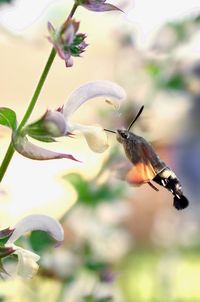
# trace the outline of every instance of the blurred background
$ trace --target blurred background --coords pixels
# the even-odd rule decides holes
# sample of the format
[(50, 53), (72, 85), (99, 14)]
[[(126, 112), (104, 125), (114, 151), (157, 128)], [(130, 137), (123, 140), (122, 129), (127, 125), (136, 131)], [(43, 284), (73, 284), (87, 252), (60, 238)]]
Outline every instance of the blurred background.
[[(190, 201), (190, 207), (180, 213), (172, 207), (173, 196), (159, 186), (159, 193), (144, 185), (138, 188), (130, 186), (120, 179), (119, 172), (127, 162), (121, 146), (117, 142), (114, 135), (109, 134), (110, 149), (101, 155), (91, 152), (81, 134), (74, 139), (66, 138), (58, 143), (51, 144), (51, 149), (71, 153), (83, 162), (81, 164), (63, 160), (58, 160), (47, 162), (34, 162), (15, 153), (0, 188), (0, 227), (13, 226), (20, 218), (33, 213), (47, 214), (61, 220), (65, 231), (65, 241), (62, 247), (54, 249), (51, 241), (43, 232), (34, 232), (29, 236), (20, 240), (20, 244), (39, 253), (41, 257), (39, 274), (31, 281), (23, 281), (18, 278), (0, 281), (0, 301), (28, 302), (34, 301), (79, 302), (195, 302), (200, 301), (200, 238), (199, 206), (200, 186), (200, 141), (199, 137), (200, 117), (200, 5), (198, 0), (165, 2), (153, 0), (149, 2), (142, 0), (122, 0), (117, 2), (126, 13), (92, 13), (79, 7), (75, 19), (81, 21), (80, 32), (87, 33), (89, 46), (81, 59), (77, 58), (73, 67), (66, 69), (60, 59), (56, 58), (31, 118), (33, 122), (48, 109), (55, 109), (65, 102), (70, 92), (85, 82), (99, 79), (112, 80), (119, 84), (126, 90), (128, 96), (119, 113), (114, 111), (106, 103), (95, 100), (81, 107), (74, 116), (74, 120), (87, 124), (100, 123), (104, 128), (114, 129), (127, 126), (143, 104), (146, 108), (132, 130), (136, 133), (144, 137), (153, 144), (158, 154), (173, 170), (180, 180), (185, 194)], [(31, 97), (51, 49), (47, 39), (47, 21), (51, 21), (56, 27), (62, 23), (73, 5), (72, 1), (34, 0), (0, 1), (0, 55), (1, 79), (0, 106), (9, 107), (16, 111), (19, 121), (22, 116)], [(10, 130), (0, 127), (0, 158), (2, 161), (10, 140)], [(5, 259), (8, 267), (13, 265), (14, 258)]]

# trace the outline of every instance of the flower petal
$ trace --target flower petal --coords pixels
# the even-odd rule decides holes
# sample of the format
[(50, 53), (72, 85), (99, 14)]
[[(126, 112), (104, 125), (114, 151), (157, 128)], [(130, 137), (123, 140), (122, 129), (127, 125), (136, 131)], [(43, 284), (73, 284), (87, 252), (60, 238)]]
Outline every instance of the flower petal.
[(52, 238), (59, 242), (62, 242), (64, 237), (64, 232), (62, 227), (58, 221), (51, 217), (46, 215), (40, 215), (34, 214), (36, 215), (31, 215), (24, 218), (17, 223), (14, 228), (15, 229), (11, 236), (5, 245), (10, 244), (11, 244), (17, 240), (20, 236), (27, 232), (35, 230), (39, 230), (44, 231), (50, 234)]
[(123, 12), (121, 9), (111, 4), (107, 3), (96, 3), (92, 4), (82, 4), (82, 6), (91, 11), (97, 12), (101, 12), (110, 11), (117, 10)]
[(71, 56), (67, 59), (65, 59), (65, 63), (66, 67), (72, 67), (73, 65), (73, 60)]
[(63, 136), (66, 134), (67, 130), (67, 125), (64, 118), (62, 113), (58, 111), (47, 111), (46, 115), (44, 117), (44, 121), (45, 127), (48, 131), (48, 133), (52, 135), (54, 137), (58, 137)]
[(15, 149), (22, 155), (28, 158), (35, 160), (43, 160), (60, 159), (65, 158), (70, 159), (75, 161), (79, 161), (70, 154), (68, 154), (60, 153), (45, 149), (33, 144), (30, 142), (28, 140), (25, 136), (17, 135), (15, 132), (12, 137), (12, 141)]
[[(69, 23), (69, 24), (66, 29), (67, 30), (63, 30), (62, 37), (62, 38), (65, 42), (66, 44), (71, 45), (73, 42), (75, 34), (75, 28), (73, 24), (74, 23)], [(79, 27), (79, 22), (78, 25)]]
[(107, 136), (104, 130), (99, 126), (89, 126), (77, 124), (73, 124), (72, 127), (73, 130), (79, 130), (84, 136), (86, 140), (88, 145), (91, 149), (91, 150), (95, 152), (100, 153), (104, 152), (108, 147), (109, 145), (108, 146)]
[(39, 266), (37, 263), (39, 261), (40, 257), (40, 256), (32, 252), (22, 248), (18, 247), (17, 248), (15, 252), (18, 256), (18, 262), (17, 269), (16, 273), (23, 278), (28, 279), (30, 279), (37, 273)]
[(52, 24), (51, 22), (48, 22), (47, 26), (48, 24), (48, 30), (50, 35), (53, 36), (55, 33), (55, 29)]
[(109, 97), (114, 98), (118, 105), (119, 106), (126, 96), (124, 89), (115, 83), (110, 81), (92, 81), (82, 85), (77, 89), (71, 93), (66, 103), (63, 108), (63, 113), (65, 117), (66, 118), (77, 110), (82, 104), (91, 99), (97, 97)]

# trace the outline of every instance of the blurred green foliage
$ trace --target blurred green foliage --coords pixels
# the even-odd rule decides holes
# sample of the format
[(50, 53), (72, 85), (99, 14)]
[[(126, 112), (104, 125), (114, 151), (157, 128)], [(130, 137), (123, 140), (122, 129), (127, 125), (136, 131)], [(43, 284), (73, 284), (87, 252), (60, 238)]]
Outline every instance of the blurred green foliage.
[(96, 298), (96, 297), (92, 295), (88, 295), (84, 297), (83, 300), (85, 302), (110, 302), (114, 301), (112, 297), (109, 296), (109, 297)]
[(103, 202), (111, 202), (116, 200), (122, 195), (124, 191), (123, 189), (123, 185), (112, 186), (110, 182), (108, 181), (101, 184), (98, 184), (98, 179), (95, 178), (89, 181), (83, 178), (80, 174), (75, 173), (71, 173), (67, 175), (63, 178), (65, 179), (71, 183), (75, 188), (78, 195), (78, 203), (81, 203), (90, 206), (95, 206), (100, 203)]
[(153, 83), (158, 90), (163, 90), (168, 91), (166, 90), (183, 91), (185, 88), (185, 78), (183, 74), (182, 74), (177, 70), (169, 75), (168, 68), (169, 70), (169, 63), (164, 63), (160, 64), (156, 62), (150, 61), (152, 62), (147, 62), (146, 67), (145, 65), (145, 70), (150, 77), (153, 81)]
[(172, 44), (171, 45), (171, 50), (174, 49), (181, 44), (188, 42), (193, 36), (196, 32), (200, 30), (199, 24), (200, 16), (199, 14), (194, 17), (195, 16), (191, 16), (188, 18), (184, 18), (180, 20), (176, 21), (170, 22), (164, 25), (164, 27), (166, 27), (172, 30), (174, 34), (174, 40)]
[(94, 260), (95, 259), (87, 259), (86, 263), (85, 261), (85, 266), (90, 270), (96, 272), (103, 270), (103, 269), (107, 268), (107, 264), (108, 265), (106, 262)]
[(133, 301), (142, 302), (196, 302), (200, 301), (200, 291), (199, 287), (200, 273), (200, 249), (194, 251), (190, 249), (183, 250), (179, 249), (156, 249), (142, 248), (140, 249), (136, 249), (123, 261), (122, 266), (123, 275), (118, 280), (123, 292), (125, 302), (135, 302)]
[(0, 5), (3, 4), (10, 4), (14, 1), (12, 0), (0, 0)]
[(32, 248), (36, 253), (40, 254), (51, 247), (52, 247), (55, 242), (46, 232), (40, 231), (32, 231), (29, 237), (29, 243), (30, 243)]

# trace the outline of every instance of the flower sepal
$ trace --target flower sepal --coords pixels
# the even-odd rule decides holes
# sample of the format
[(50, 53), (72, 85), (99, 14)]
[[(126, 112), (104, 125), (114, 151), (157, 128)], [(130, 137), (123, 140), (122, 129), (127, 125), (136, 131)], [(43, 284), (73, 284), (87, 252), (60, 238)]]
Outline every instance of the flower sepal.
[(1, 230), (0, 233), (0, 241), (2, 239), (9, 238), (12, 234), (14, 231), (14, 229), (8, 228)]
[(10, 246), (6, 247), (8, 246), (4, 246), (2, 247), (1, 245), (0, 250), (0, 259), (1, 259), (10, 255), (14, 253), (15, 251), (14, 247), (12, 246)]
[(76, 35), (72, 44), (70, 47), (70, 51), (72, 55), (72, 56), (76, 57), (80, 57), (81, 55), (85, 50), (85, 48), (89, 45), (84, 41), (86, 37), (86, 35), (84, 34), (79, 34), (77, 35)]
[(23, 133), (37, 140), (44, 142), (53, 142), (57, 141), (55, 139), (56, 137), (60, 137), (65, 135), (67, 131), (66, 127), (66, 123), (64, 119), (62, 114), (57, 110), (53, 112), (49, 110), (46, 111), (46, 112), (40, 119), (33, 123), (28, 125), (24, 128), (23, 129)]
[(72, 56), (76, 57), (80, 57), (81, 53), (85, 51), (85, 49), (88, 45), (85, 41), (86, 35), (81, 33), (77, 33), (79, 26), (80, 23), (75, 21), (74, 19), (68, 19), (60, 28), (56, 29), (53, 26), (49, 21), (48, 26), (48, 30), (50, 35), (48, 38), (49, 42), (51, 42), (56, 51), (60, 57), (60, 58), (64, 60), (65, 62), (66, 67), (71, 67), (73, 64)]

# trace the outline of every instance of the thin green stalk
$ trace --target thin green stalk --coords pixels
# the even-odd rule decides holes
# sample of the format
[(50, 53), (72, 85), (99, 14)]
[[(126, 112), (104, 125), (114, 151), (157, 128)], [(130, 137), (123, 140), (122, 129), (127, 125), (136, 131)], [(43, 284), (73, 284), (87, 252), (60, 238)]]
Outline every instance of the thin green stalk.
[(62, 284), (61, 283), (61, 288), (57, 298), (56, 301), (57, 302), (64, 302), (65, 298), (65, 292), (68, 285), (64, 280)]
[[(47, 61), (47, 62), (41, 75), (39, 81), (37, 85), (34, 93), (22, 120), (19, 125), (17, 129), (17, 132), (21, 130), (28, 120), (35, 106), (42, 89), (48, 74), (53, 62), (56, 55), (56, 52), (53, 47)], [(0, 168), (0, 182), (1, 182), (7, 169), (15, 151), (15, 150), (11, 142), (8, 148)], [(75, 2), (72, 8), (68, 17), (67, 20), (73, 17), (74, 14), (78, 6)]]
[(71, 18), (72, 18), (75, 13), (76, 9), (77, 9), (79, 4), (78, 4), (75, 2), (73, 6), (69, 15), (68, 16), (67, 20)]
[(20, 131), (26, 123), (28, 120), (35, 106), (39, 96), (50, 69), (55, 57), (56, 53), (56, 52), (53, 47), (52, 49), (46, 64), (36, 88), (31, 100), (27, 109), (21, 122), (18, 127), (17, 131)]
[(15, 151), (14, 146), (13, 148), (12, 142), (10, 143), (4, 158), (0, 169), (0, 183), (3, 178), (9, 164)]

